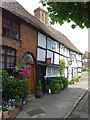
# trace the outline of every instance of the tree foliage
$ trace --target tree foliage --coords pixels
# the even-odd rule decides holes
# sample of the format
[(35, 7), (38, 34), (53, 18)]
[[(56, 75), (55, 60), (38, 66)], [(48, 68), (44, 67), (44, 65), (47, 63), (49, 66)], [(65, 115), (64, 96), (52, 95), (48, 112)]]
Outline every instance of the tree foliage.
[(63, 75), (65, 70), (65, 65), (66, 67), (65, 61), (63, 59), (59, 61), (60, 68), (59, 72), (60, 70), (60, 75)]
[(72, 28), (76, 28), (74, 27), (79, 26), (81, 28), (85, 28), (83, 27), (90, 28), (90, 20), (89, 22), (90, 15), (89, 17), (90, 9), (90, 2), (85, 2), (87, 3), (83, 2), (48, 2), (48, 0), (43, 0), (41, 1), (44, 6), (47, 5), (48, 12), (51, 19), (51, 23), (53, 24), (55, 23), (59, 23), (60, 25), (65, 24), (63, 23), (67, 21), (68, 23), (72, 21), (75, 23), (71, 25)]

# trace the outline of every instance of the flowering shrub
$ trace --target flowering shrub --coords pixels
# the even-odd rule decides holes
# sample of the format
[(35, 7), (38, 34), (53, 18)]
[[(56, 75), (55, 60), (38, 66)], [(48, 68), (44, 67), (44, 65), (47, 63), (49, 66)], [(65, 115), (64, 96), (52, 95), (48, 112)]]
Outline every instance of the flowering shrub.
[(19, 74), (25, 77), (28, 77), (30, 73), (30, 68), (23, 68), (21, 72), (19, 72)]
[[(13, 76), (15, 77), (9, 76), (9, 75), (7, 71), (3, 69), (2, 72), (2, 90), (3, 88), (2, 92), (2, 96), (3, 100), (7, 100), (6, 101), (11, 98), (12, 99), (16, 97), (14, 96), (19, 96), (20, 99), (25, 99), (28, 94), (28, 87), (27, 78), (23, 76), (23, 78), (21, 74), (20, 76), (20, 77), (15, 76), (17, 77)], [(16, 71), (15, 74), (17, 74)]]
[(28, 66), (24, 64), (20, 64), (15, 67), (15, 71), (20, 75), (27, 78), (28, 77), (29, 77), (31, 69), (30, 66)]

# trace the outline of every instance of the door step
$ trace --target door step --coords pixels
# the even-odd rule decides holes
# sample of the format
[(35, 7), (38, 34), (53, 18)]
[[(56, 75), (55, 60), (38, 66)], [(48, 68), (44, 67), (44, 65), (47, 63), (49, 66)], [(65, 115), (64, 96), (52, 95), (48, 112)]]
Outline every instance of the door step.
[(35, 99), (35, 95), (33, 94), (29, 94), (26, 99), (26, 101), (31, 101)]

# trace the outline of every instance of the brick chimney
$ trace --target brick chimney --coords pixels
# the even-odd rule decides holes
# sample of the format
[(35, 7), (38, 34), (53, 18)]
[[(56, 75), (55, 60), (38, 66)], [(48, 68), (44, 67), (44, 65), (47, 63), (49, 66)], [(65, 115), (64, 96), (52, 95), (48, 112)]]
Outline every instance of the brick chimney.
[(48, 12), (43, 9), (39, 7), (40, 8), (35, 9), (34, 12), (34, 16), (38, 19), (47, 24), (48, 24)]

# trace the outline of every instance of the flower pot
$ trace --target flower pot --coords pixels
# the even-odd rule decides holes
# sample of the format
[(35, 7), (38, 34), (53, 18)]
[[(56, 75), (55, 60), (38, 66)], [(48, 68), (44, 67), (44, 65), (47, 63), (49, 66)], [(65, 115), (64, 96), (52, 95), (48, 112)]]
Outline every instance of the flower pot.
[(17, 104), (18, 107), (22, 106), (22, 101), (19, 101)]
[(42, 96), (42, 92), (36, 91), (35, 96), (37, 98), (41, 98)]
[(15, 106), (12, 106), (12, 110), (16, 109), (15, 108)]
[(9, 117), (8, 112), (9, 111), (3, 111), (2, 114), (3, 118), (5, 119)]
[(27, 104), (26, 103), (25, 99), (23, 102), (23, 105)]

